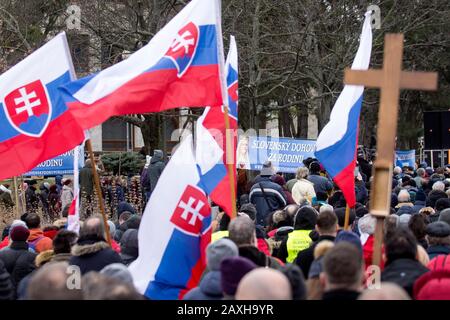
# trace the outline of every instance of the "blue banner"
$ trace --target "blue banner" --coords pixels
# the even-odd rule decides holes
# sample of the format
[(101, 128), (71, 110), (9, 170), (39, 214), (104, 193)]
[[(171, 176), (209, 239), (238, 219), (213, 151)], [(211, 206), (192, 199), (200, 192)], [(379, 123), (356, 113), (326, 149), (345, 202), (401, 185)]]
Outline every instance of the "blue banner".
[(398, 166), (402, 168), (406, 166), (410, 166), (410, 167), (414, 168), (415, 164), (415, 150), (399, 151), (398, 149), (396, 152), (396, 157), (395, 162), (396, 166)]
[(249, 137), (242, 137), (239, 142), (237, 150), (237, 167), (239, 168), (259, 171), (265, 161), (271, 161), (276, 171), (287, 173), (295, 173), (298, 167), (303, 166), (303, 161), (309, 157), (314, 157), (314, 153), (316, 145), (316, 141), (310, 140), (299, 140), (288, 138), (262, 137), (251, 136)]
[[(23, 175), (25, 176), (45, 176), (68, 175), (73, 175), (74, 165), (74, 149), (59, 156), (49, 160), (44, 161), (31, 171)], [(79, 148), (80, 152), (79, 159), (79, 168), (83, 168), (84, 158), (84, 153), (83, 148)]]

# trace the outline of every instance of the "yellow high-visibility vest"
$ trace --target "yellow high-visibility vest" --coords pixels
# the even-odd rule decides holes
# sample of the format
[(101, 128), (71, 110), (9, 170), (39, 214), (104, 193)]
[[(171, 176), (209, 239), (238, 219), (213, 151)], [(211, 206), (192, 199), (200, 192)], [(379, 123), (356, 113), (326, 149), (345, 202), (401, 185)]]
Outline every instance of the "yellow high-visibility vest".
[(287, 247), (288, 256), (286, 260), (289, 263), (293, 263), (297, 256), (299, 252), (309, 247), (312, 241), (309, 235), (312, 230), (295, 230), (288, 234)]
[(222, 238), (230, 236), (229, 235), (229, 231), (225, 230), (226, 231), (219, 231), (212, 233), (211, 238), (211, 243), (212, 243)]

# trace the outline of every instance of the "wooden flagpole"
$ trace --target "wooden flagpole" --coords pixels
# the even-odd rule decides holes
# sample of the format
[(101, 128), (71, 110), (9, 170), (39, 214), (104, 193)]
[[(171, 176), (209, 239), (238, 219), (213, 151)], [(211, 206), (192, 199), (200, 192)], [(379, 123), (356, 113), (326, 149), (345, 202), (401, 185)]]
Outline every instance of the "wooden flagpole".
[(232, 215), (231, 219), (235, 219), (237, 215), (236, 204), (236, 190), (235, 188), (236, 184), (234, 171), (236, 170), (234, 160), (235, 159), (234, 154), (235, 150), (233, 144), (234, 138), (232, 134), (232, 130), (230, 130), (230, 126), (229, 111), (228, 106), (223, 106), (224, 110), (225, 126), (225, 133), (226, 151), (225, 149), (226, 155), (226, 159), (228, 171), (229, 180), (230, 184), (230, 188), (232, 207)]
[(15, 203), (15, 209), (17, 218), (20, 218), (21, 214), (20, 215), (19, 200), (19, 189), (18, 191), (19, 186), (18, 181), (16, 176), (15, 175), (13, 179), (14, 183), (14, 187)]
[(344, 230), (348, 230), (349, 224), (350, 208), (348, 204), (346, 206), (345, 216), (344, 225)]
[(92, 144), (90, 139), (86, 139), (86, 144), (91, 162), (92, 166), (92, 170), (94, 181), (96, 191), (99, 203), (99, 207), (103, 218), (103, 221), (104, 225), (107, 241), (111, 246), (111, 239), (108, 222), (107, 224), (108, 218), (107, 220), (103, 199), (103, 197), (100, 185), (100, 181), (96, 166), (95, 159), (92, 147)]
[(402, 71), (403, 42), (404, 44), (403, 34), (388, 34), (385, 36), (383, 70), (345, 70), (344, 80), (345, 84), (358, 85), (374, 88), (380, 88), (380, 106), (377, 131), (377, 154), (373, 169), (374, 175), (371, 188), (370, 206), (370, 213), (377, 218), (373, 258), (373, 264), (380, 266), (383, 235), (384, 218), (390, 214), (391, 191), (392, 187), (391, 183), (394, 160), (395, 141), (397, 129), (398, 108), (400, 89), (425, 90), (437, 90), (437, 73), (425, 72), (412, 72)]

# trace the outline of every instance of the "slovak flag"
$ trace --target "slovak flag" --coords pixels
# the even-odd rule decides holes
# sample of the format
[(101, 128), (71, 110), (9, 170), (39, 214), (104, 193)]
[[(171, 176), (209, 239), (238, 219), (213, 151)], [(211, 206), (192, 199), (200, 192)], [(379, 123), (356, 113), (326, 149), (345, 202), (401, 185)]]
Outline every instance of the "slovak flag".
[[(196, 150), (197, 160), (207, 193), (213, 202), (220, 206), (231, 218), (232, 215), (232, 207), (236, 205), (232, 202), (227, 162), (226, 151), (226, 132), (223, 108), (211, 108), (207, 107), (197, 122), (197, 137)], [(236, 191), (236, 169), (235, 169), (238, 120), (238, 56), (235, 38), (231, 35), (230, 42), (230, 47), (225, 66), (227, 81), (228, 106), (230, 123), (230, 129), (232, 132), (232, 150), (233, 172), (235, 184), (234, 190)]]
[(71, 114), (61, 97), (58, 87), (72, 80), (73, 74), (73, 67), (65, 33), (62, 32), (9, 70), (0, 76), (0, 180), (20, 175), (31, 170), (40, 163), (70, 150), (83, 141), (84, 137), (83, 131)]
[[(356, 203), (355, 190), (354, 172), (356, 165), (356, 157), (358, 140), (359, 120), (363, 96), (364, 86), (345, 85), (333, 108), (330, 116), (330, 120), (322, 130), (317, 140), (315, 155), (342, 191), (347, 203), (349, 207), (354, 207)], [(371, 13), (367, 12), (365, 16), (359, 47), (351, 68), (355, 70), (367, 70), (369, 66), (371, 54), (372, 44)]]
[(72, 113), (79, 121), (84, 129), (89, 129), (105, 121), (112, 116), (118, 115), (157, 112), (173, 108), (186, 107), (202, 107), (206, 106), (219, 107), (223, 105), (221, 74), (220, 68), (223, 64), (223, 57), (219, 0), (193, 0), (182, 10), (162, 29), (157, 33), (149, 43), (125, 60), (98, 73), (65, 85), (61, 89)]
[(136, 287), (142, 294), (151, 299), (158, 300), (170, 300), (181, 299), (187, 291), (197, 286), (206, 265), (206, 247), (211, 239), (211, 209), (199, 175), (193, 150), (193, 140), (191, 134), (182, 141), (162, 173), (145, 209), (138, 234), (139, 256), (129, 267)]

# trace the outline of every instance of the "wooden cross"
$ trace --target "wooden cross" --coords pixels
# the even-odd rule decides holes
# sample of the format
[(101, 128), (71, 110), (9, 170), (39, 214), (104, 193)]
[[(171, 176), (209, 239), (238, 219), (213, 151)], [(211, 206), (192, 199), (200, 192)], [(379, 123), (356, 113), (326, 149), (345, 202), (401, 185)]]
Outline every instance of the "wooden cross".
[(394, 160), (395, 142), (397, 127), (399, 95), (401, 89), (424, 90), (437, 90), (437, 72), (412, 72), (402, 71), (403, 41), (403, 34), (388, 34), (385, 36), (383, 69), (379, 70), (345, 70), (344, 83), (352, 85), (361, 85), (372, 88), (381, 88), (377, 135), (377, 154), (373, 171), (374, 178), (371, 186), (370, 213), (377, 218), (373, 259), (373, 265), (380, 265), (384, 218), (390, 213), (390, 209), (392, 186), (391, 180)]

